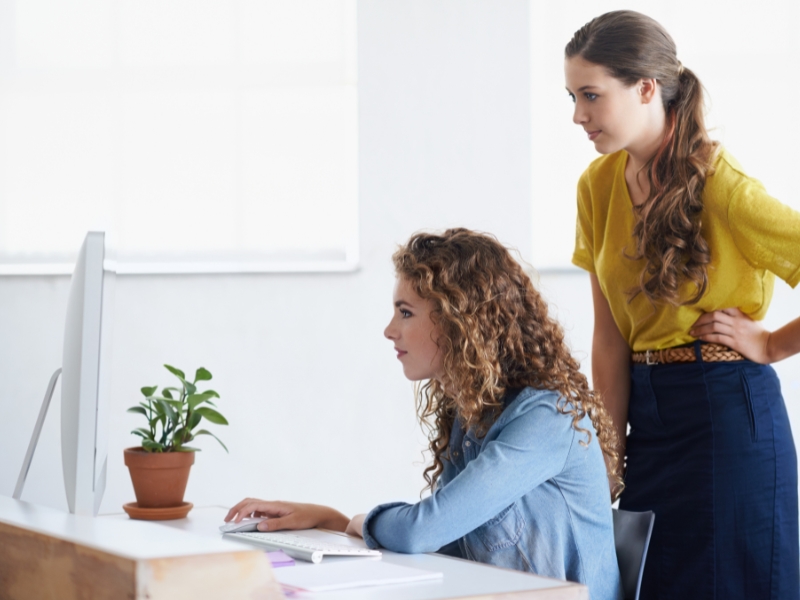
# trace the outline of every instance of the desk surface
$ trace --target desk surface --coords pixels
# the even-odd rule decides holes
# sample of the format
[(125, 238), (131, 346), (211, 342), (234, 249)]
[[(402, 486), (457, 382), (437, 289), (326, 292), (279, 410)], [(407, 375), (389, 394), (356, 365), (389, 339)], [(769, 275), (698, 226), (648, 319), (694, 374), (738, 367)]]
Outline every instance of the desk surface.
[[(466, 597), (497, 598), (557, 598), (565, 600), (588, 598), (588, 590), (582, 585), (533, 575), (513, 570), (499, 568), (475, 562), (435, 554), (407, 555), (383, 550), (383, 561), (416, 568), (442, 572), (444, 576), (441, 581), (351, 589), (339, 592), (327, 592), (297, 596), (311, 600), (435, 600)], [(221, 507), (193, 508), (187, 518), (173, 521), (152, 522), (153, 526), (167, 527), (185, 531), (197, 538), (204, 536), (224, 544), (218, 529), (227, 510)], [(309, 530), (297, 533), (336, 543), (354, 545), (364, 547), (363, 540), (335, 532), (316, 530)], [(355, 560), (369, 560), (343, 557), (325, 557), (324, 562)], [(297, 561), (296, 566), (283, 568), (315, 568), (313, 564)], [(129, 520), (126, 514), (105, 516), (108, 519)]]
[(215, 536), (204, 535), (198, 526), (196, 534), (189, 531), (187, 535), (159, 535), (164, 528), (155, 522), (124, 520), (98, 519), (88, 516), (75, 515), (58, 510), (0, 496), (0, 523), (21, 528), (134, 560), (177, 557), (196, 555), (231, 553), (251, 550), (253, 546), (248, 546)]

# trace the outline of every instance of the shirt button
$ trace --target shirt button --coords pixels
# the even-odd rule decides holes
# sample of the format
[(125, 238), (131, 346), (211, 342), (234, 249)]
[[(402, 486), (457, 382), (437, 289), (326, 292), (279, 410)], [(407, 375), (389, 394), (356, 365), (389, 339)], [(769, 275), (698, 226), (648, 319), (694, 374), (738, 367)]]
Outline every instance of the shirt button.
[(465, 446), (469, 447), (471, 446), (471, 442), (470, 441), (466, 441), (465, 444)]
[(458, 456), (459, 452), (458, 454), (458, 451), (455, 451), (454, 454), (454, 456)]

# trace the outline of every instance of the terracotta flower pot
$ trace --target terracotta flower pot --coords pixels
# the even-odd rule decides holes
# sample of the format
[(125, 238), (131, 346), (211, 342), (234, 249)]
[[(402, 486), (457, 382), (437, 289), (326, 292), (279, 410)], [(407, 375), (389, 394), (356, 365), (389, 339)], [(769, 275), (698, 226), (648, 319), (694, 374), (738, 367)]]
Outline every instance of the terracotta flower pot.
[(157, 508), (174, 507), (182, 504), (190, 469), (195, 459), (195, 452), (181, 452), (149, 453), (140, 447), (124, 449), (124, 456), (125, 464), (129, 469), (138, 505), (141, 508)]

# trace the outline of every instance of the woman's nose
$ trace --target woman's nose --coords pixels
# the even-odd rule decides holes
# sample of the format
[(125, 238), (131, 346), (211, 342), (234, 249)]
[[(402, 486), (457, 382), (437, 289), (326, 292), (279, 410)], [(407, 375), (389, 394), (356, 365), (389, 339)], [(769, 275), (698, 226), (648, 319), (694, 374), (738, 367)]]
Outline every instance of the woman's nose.
[(576, 102), (573, 114), (573, 123), (580, 125), (586, 122), (586, 118), (585, 113), (580, 106), (580, 104)]

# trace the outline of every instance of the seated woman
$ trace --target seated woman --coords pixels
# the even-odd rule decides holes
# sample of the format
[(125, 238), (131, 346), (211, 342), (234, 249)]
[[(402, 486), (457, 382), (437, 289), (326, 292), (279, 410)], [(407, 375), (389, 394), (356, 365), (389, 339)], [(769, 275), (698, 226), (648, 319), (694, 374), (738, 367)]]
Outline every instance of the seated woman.
[(394, 316), (384, 332), (395, 348), (407, 379), (426, 382), (419, 391), (419, 416), (423, 423), (433, 421), (429, 445), (434, 461), (423, 472), (432, 494), (415, 504), (388, 502), (352, 519), (331, 508), (317, 505), (245, 499), (229, 510), (226, 521), (252, 516), (270, 517), (258, 526), (264, 531), (321, 527), (362, 536), (369, 547), (408, 553), (443, 551), (472, 560), (587, 584), (593, 600), (614, 600), (622, 596), (616, 559), (606, 463), (616, 464), (616, 439), (611, 420), (566, 347), (560, 326), (548, 316), (547, 306), (513, 256), (493, 237), (463, 229), (450, 229), (440, 235), (416, 233), (393, 257), (397, 278), (394, 294)]

